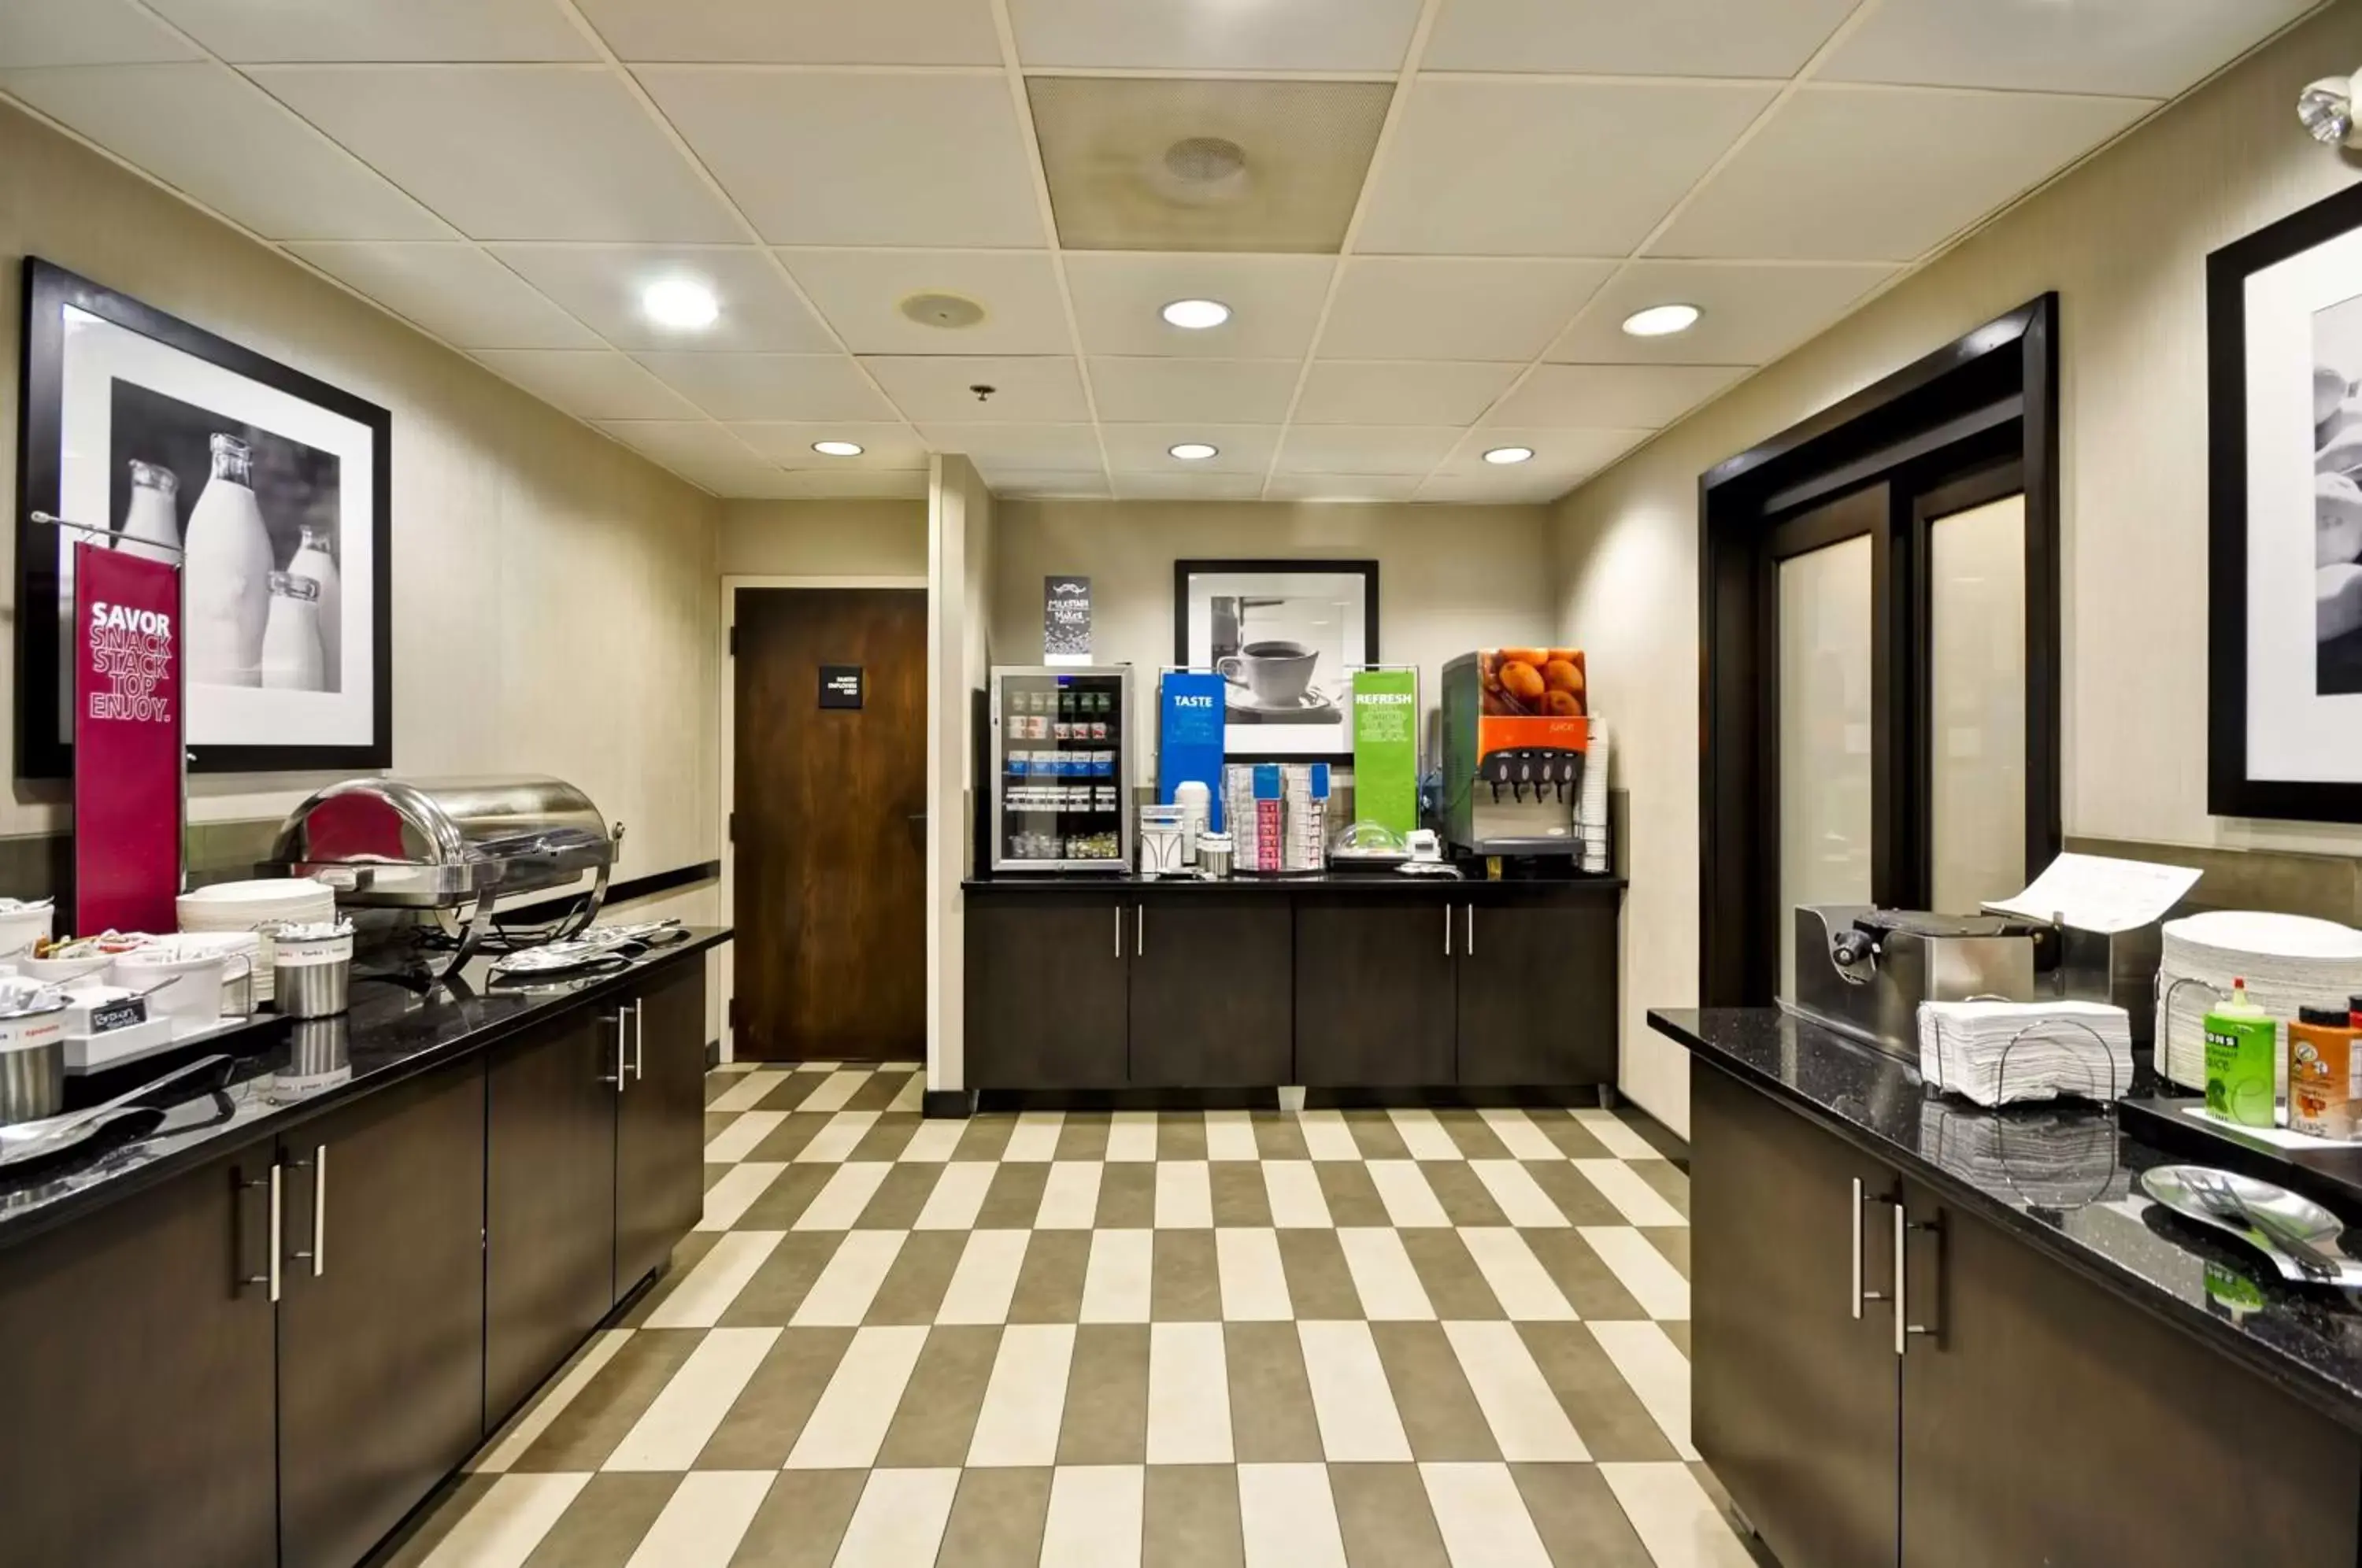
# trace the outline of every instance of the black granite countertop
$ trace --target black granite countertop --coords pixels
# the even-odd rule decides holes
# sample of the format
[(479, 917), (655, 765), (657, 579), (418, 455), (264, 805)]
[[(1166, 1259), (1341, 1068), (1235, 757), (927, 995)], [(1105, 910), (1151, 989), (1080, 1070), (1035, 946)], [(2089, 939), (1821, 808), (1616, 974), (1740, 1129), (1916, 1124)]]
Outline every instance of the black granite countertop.
[(452, 984), (417, 989), (389, 980), (356, 979), (348, 1013), (262, 1032), (273, 1043), (266, 1053), (236, 1060), (218, 1093), (199, 1092), (170, 1108), (155, 1131), (134, 1142), (109, 1143), (103, 1133), (93, 1152), (70, 1154), (23, 1173), (0, 1173), (0, 1247), (9, 1246), (154, 1185), (221, 1152), (287, 1128), (499, 1042), (568, 1009), (619, 992), (650, 970), (688, 959), (732, 939), (728, 929), (695, 928), (680, 942), (657, 949), (622, 967), (527, 986), (492, 979), (489, 959), (474, 959)]
[(1526, 889), (1621, 889), (1627, 879), (1614, 875), (1576, 873), (1566, 877), (1495, 880), (1407, 874), (1387, 869), (1296, 874), (1239, 874), (1228, 878), (1211, 880), (1192, 877), (1147, 878), (1122, 872), (1010, 873), (963, 880), (965, 890), (997, 892), (1120, 892), (1186, 895), (1192, 893), (1354, 891), (1460, 898)]
[(2137, 1187), (2138, 1172), (2176, 1158), (2118, 1131), (2109, 1109), (2076, 1100), (1989, 1110), (1929, 1089), (1910, 1065), (1774, 1009), (1650, 1011), (1650, 1025), (1711, 1064), (1786, 1102), (1861, 1150), (2023, 1239), (2132, 1303), (2213, 1344), (2348, 1429), (2362, 1431), (2362, 1313), (2354, 1296), (2329, 1286), (2290, 1285), (2245, 1245), (2158, 1206)]

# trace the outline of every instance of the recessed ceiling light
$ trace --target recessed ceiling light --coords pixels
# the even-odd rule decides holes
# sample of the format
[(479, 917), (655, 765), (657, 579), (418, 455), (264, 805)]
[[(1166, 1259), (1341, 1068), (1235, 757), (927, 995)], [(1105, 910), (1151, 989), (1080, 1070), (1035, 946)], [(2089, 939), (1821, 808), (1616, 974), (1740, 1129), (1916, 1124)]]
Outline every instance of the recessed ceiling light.
[(822, 440), (812, 443), (812, 450), (824, 456), (848, 458), (862, 455), (864, 447), (858, 444), (844, 440)]
[(688, 279), (667, 279), (649, 284), (643, 293), (642, 303), (645, 313), (659, 326), (693, 330), (709, 326), (718, 317), (718, 304), (710, 288)]
[(1521, 463), (1529, 460), (1535, 455), (1532, 448), (1519, 446), (1507, 446), (1486, 450), (1483, 455), (1484, 460), (1490, 464), (1504, 465)]
[(1193, 330), (1208, 329), (1220, 326), (1231, 317), (1231, 312), (1227, 304), (1209, 299), (1182, 299), (1166, 304), (1161, 310), (1163, 320), (1175, 326)]
[(1626, 318), (1621, 329), (1628, 335), (1646, 337), (1670, 335), (1686, 330), (1699, 319), (1702, 314), (1698, 307), (1685, 304), (1668, 304), (1643, 309)]
[(1175, 458), (1186, 461), (1194, 461), (1210, 458), (1218, 455), (1218, 449), (1214, 445), (1199, 442), (1188, 442), (1175, 445), (1169, 448), (1169, 455)]

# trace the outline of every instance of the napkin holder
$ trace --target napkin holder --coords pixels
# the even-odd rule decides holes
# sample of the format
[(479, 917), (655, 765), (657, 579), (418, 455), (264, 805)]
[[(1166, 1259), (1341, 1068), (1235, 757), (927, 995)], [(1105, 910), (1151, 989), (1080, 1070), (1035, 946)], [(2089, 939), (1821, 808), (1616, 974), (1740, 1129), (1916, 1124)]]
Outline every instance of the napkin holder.
[(2037, 1000), (2036, 967), (2058, 948), (2055, 929), (2042, 922), (1993, 915), (1951, 917), (1849, 905), (1816, 905), (1795, 908), (1795, 1010), (1818, 1022), (1916, 1065), (1919, 1050), (1917, 1013), (1922, 1001), (1988, 999), (2019, 1001)]

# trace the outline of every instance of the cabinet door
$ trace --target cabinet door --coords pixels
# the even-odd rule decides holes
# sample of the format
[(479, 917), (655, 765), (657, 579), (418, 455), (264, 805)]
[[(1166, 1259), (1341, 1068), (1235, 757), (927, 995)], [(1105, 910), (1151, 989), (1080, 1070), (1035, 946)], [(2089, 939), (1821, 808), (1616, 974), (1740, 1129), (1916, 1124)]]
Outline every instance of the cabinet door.
[(1272, 893), (1188, 893), (1136, 901), (1131, 910), (1129, 1077), (1133, 1085), (1194, 1088), (1264, 1087), (1293, 1083), (1293, 927), (1288, 898)]
[(1455, 954), (1460, 942), (1460, 905), (1442, 898), (1321, 892), (1297, 896), (1295, 913), (1295, 1081), (1310, 1087), (1446, 1086), (1455, 1081)]
[(491, 1052), (487, 1077), (485, 1427), (488, 1431), (507, 1417), (607, 1314), (614, 1298), (617, 1028), (615, 1010), (612, 1007), (578, 1010)]
[(274, 1310), (262, 1283), (269, 1255), (267, 1180), (274, 1152), (267, 1141), (191, 1170), (149, 1191), (12, 1249), (0, 1258), (0, 1379), (9, 1411), (0, 1422), (0, 1563), (9, 1568), (270, 1568), (275, 1560)]
[[(1895, 1178), (1801, 1116), (1698, 1059), (1692, 1074), (1693, 1411), (1694, 1442), (1738, 1506), (1783, 1562), (1823, 1568), (1893, 1568), (1897, 1562), (1897, 1403), (1900, 1375), (1888, 1303), (1850, 1304), (1858, 1236), (1866, 1290), (1891, 1279), (1891, 1232)], [(1849, 1214), (1857, 1178), (1864, 1185), (1859, 1232)], [(1986, 1562), (2047, 1561), (2038, 1555), (1988, 1557)]]
[(615, 1153), (615, 1244), (614, 1298), (619, 1300), (670, 1259), (673, 1249), (701, 1217), (703, 1198), (703, 1086), (706, 1010), (704, 961), (701, 957), (678, 962), (650, 977), (633, 999), (627, 1077), (619, 1100)]
[(1910, 1233), (1907, 1321), (1936, 1332), (1910, 1338), (1902, 1364), (1902, 1546), (1910, 1568), (2041, 1562), (2065, 1568), (2205, 1568), (2224, 1564), (2355, 1563), (2362, 1439), (2272, 1389), (2264, 1380), (1982, 1220), (1910, 1191), (1910, 1218), (1941, 1229)]
[(965, 988), (966, 1079), (968, 1088), (1080, 1088), (1119, 1087), (1125, 1083), (1130, 908), (1107, 896), (1032, 892), (995, 895), (971, 892), (966, 900)]
[(351, 1568), (480, 1443), (483, 1432), (485, 1076), (480, 1058), (385, 1090), (281, 1138), (287, 1220), (281, 1257), (287, 1275), (279, 1317), (279, 1470), (281, 1568)]
[(1461, 920), (1456, 1002), (1458, 1081), (1487, 1086), (1574, 1086), (1615, 1083), (1617, 1070), (1617, 901), (1614, 889), (1490, 889), (1471, 891), (1459, 901)]

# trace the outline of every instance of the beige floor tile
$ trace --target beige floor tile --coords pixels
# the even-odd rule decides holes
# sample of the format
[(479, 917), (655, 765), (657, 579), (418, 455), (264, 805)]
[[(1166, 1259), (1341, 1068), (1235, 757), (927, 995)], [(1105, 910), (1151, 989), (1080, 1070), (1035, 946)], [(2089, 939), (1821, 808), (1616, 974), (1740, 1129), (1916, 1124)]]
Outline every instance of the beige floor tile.
[(1148, 1412), (1151, 1330), (1144, 1324), (1084, 1324), (1077, 1327), (1055, 1462), (1060, 1465), (1137, 1464), (1144, 1462)]
[(834, 1072), (813, 1088), (799, 1106), (800, 1110), (812, 1112), (843, 1110), (871, 1076), (857, 1069)]
[(1103, 1165), (1098, 1162), (1061, 1160), (1050, 1165), (1037, 1213), (1032, 1222), (1036, 1230), (1089, 1230), (1097, 1220)]
[(1299, 1120), (1297, 1116), (1277, 1110), (1253, 1110), (1248, 1113), (1250, 1126), (1253, 1129), (1260, 1157), (1266, 1161), (1305, 1161), (1313, 1158)]
[(1299, 1322), (1297, 1326), (1325, 1456), (1331, 1463), (1403, 1461), (1411, 1457), (1408, 1442), (1368, 1324), (1357, 1322)]
[(1153, 1223), (1157, 1229), (1209, 1229), (1215, 1224), (1209, 1165), (1206, 1161), (1160, 1160), (1155, 1165), (1155, 1196)]
[(1430, 1507), (1452, 1564), (1460, 1568), (1554, 1568), (1527, 1508), (1507, 1464), (1421, 1464), (1419, 1468)]
[(1691, 1230), (1685, 1225), (1678, 1228), (1643, 1228), (1640, 1232), (1660, 1253), (1686, 1279), (1691, 1275)]
[(1662, 1430), (1603, 1349), (1594, 1329), (1647, 1324), (1529, 1322), (1519, 1325), (1520, 1336), (1594, 1460), (1645, 1462), (1673, 1459), (1676, 1453)]
[(1361, 1316), (1371, 1320), (1412, 1320), (1435, 1319), (1436, 1312), (1405, 1249), (1402, 1236), (1392, 1228), (1340, 1228), (1335, 1233), (1362, 1306)]
[(1235, 1449), (1242, 1463), (1317, 1463), (1323, 1457), (1317, 1413), (1313, 1404), (1296, 1323), (1228, 1323), (1224, 1328)]
[(1602, 1463), (1598, 1472), (1619, 1503), (1657, 1568), (1753, 1568), (1750, 1555), (1686, 1466), (1679, 1463)]
[(632, 1336), (628, 1330), (615, 1329), (595, 1333), (547, 1386), (506, 1423), (469, 1464), (469, 1470), (494, 1474), (507, 1472), (533, 1446)]
[(1334, 1225), (1314, 1165), (1301, 1160), (1273, 1160), (1263, 1163), (1261, 1169), (1273, 1225), (1291, 1229), (1327, 1229)]
[(855, 1326), (864, 1323), (883, 1282), (906, 1242), (906, 1233), (897, 1231), (854, 1231), (845, 1233), (826, 1265), (789, 1320), (791, 1326)]
[(791, 1469), (866, 1468), (873, 1465), (929, 1331), (923, 1328), (885, 1327), (858, 1330), (785, 1463)]
[(722, 1311), (720, 1321), (723, 1327), (780, 1327), (789, 1323), (815, 1283), (830, 1264), (848, 1232), (787, 1232)]
[(1221, 1316), (1229, 1320), (1285, 1321), (1292, 1317), (1292, 1307), (1275, 1233), (1269, 1229), (1224, 1229), (1216, 1231), (1214, 1238), (1220, 1286)]
[(1595, 1464), (1511, 1464), (1511, 1472), (1529, 1514), (1556, 1568), (1653, 1568), (1650, 1555)]
[(1401, 1160), (1412, 1157), (1407, 1144), (1387, 1111), (1374, 1109), (1354, 1109), (1341, 1112), (1342, 1121), (1355, 1141), (1360, 1157), (1365, 1160)]
[(583, 1490), (590, 1476), (583, 1473), (554, 1474), (507, 1474), (491, 1485), (425, 1558), (424, 1568), (521, 1568)]
[(1119, 1111), (1114, 1113), (1109, 1126), (1106, 1159), (1109, 1163), (1155, 1161), (1158, 1157), (1158, 1114), (1153, 1111)]
[(1092, 1238), (1085, 1231), (1050, 1231), (1032, 1234), (1010, 1303), (1010, 1322), (1074, 1323), (1078, 1320)]
[(922, 1122), (904, 1146), (900, 1158), (907, 1163), (940, 1163), (951, 1161), (970, 1124), (960, 1120), (942, 1119)]
[(1158, 1173), (1161, 1167), (1157, 1163), (1128, 1162), (1108, 1164), (1102, 1167), (1096, 1224), (1098, 1229), (1150, 1229), (1154, 1223)]
[(1476, 1401), (1443, 1328), (1436, 1323), (1389, 1322), (1371, 1324), (1371, 1332), (1415, 1460), (1442, 1461), (1496, 1461), (1502, 1457), (1484, 1412)]
[(995, 1161), (1002, 1158), (1018, 1123), (1018, 1117), (1008, 1114), (977, 1114), (965, 1120), (966, 1132), (954, 1153), (953, 1159)]
[(833, 1115), (824, 1128), (802, 1147), (794, 1158), (800, 1163), (840, 1163), (849, 1158), (877, 1121), (878, 1113), (874, 1111), (841, 1111)]
[(1598, 1140), (1607, 1154), (1621, 1159), (1647, 1160), (1661, 1157), (1657, 1148), (1613, 1112), (1603, 1109), (1581, 1109), (1573, 1112), (1575, 1119)]
[(1400, 1239), (1438, 1318), (1450, 1320), (1498, 1320), (1507, 1316), (1483, 1275), (1473, 1264), (1462, 1237), (1470, 1233), (1455, 1230), (1419, 1230), (1400, 1232)]
[(1510, 1221), (1490, 1190), (1466, 1160), (1424, 1162), (1418, 1167), (1452, 1226), (1505, 1225)]
[(1315, 1464), (1251, 1464), (1240, 1466), (1238, 1477), (1239, 1508), (1246, 1568), (1345, 1568), (1348, 1562), (1327, 1466)]
[[(909, 1072), (886, 1070), (882, 1067), (868, 1074), (845, 1102), (844, 1109), (876, 1110), (883, 1113), (905, 1097), (908, 1087), (916, 1075)], [(916, 1113), (921, 1108), (916, 1097), (911, 1097), (914, 1102), (909, 1106), (909, 1113)]]
[(867, 1483), (866, 1471), (789, 1471), (778, 1474), (745, 1535), (734, 1568), (833, 1568), (846, 1527)]
[(791, 1165), (748, 1206), (733, 1229), (790, 1230), (833, 1177), (837, 1167), (833, 1165)]
[(1585, 1320), (1645, 1318), (1649, 1315), (1594, 1248), (1578, 1232), (1567, 1231), (1522, 1231), (1523, 1240), (1580, 1317)]
[(1461, 1159), (1498, 1159), (1514, 1157), (1486, 1119), (1488, 1112), (1470, 1108), (1450, 1108), (1433, 1111), (1438, 1123), (1451, 1139)]
[(1048, 1467), (1023, 1469), (970, 1469), (962, 1475), (936, 1562), (945, 1568), (1035, 1568), (1039, 1562), (1053, 1474)]
[(901, 1081), (886, 1109), (890, 1112), (922, 1113), (923, 1108), (926, 1082), (924, 1071), (912, 1072)]
[(1291, 1298), (1298, 1320), (1360, 1320), (1364, 1316), (1362, 1303), (1335, 1231), (1282, 1230), (1275, 1231)]
[(970, 1467), (1046, 1467), (1055, 1463), (1076, 1331), (1071, 1324), (1016, 1324), (1001, 1331), (966, 1463)]
[(1528, 1113), (1536, 1126), (1549, 1138), (1562, 1159), (1612, 1157), (1612, 1154), (1591, 1129), (1567, 1109), (1534, 1107), (1528, 1110)]
[(1348, 1464), (1329, 1466), (1329, 1477), (1347, 1559), (1353, 1568), (1451, 1568), (1416, 1465), (1407, 1464)]
[(877, 1463), (888, 1468), (961, 1467), (966, 1461), (989, 1380), (996, 1364), (1000, 1331), (990, 1327), (939, 1328), (928, 1336), (880, 1451)]
[[(1690, 1283), (1638, 1231), (1628, 1227), (1584, 1227), (1580, 1233), (1649, 1317), (1659, 1319), (1687, 1319), (1690, 1315)], [(1584, 1318), (1612, 1316), (1585, 1311)]]
[(783, 1072), (765, 1069), (745, 1073), (708, 1102), (707, 1110), (717, 1112), (744, 1112), (760, 1106), (772, 1090), (785, 1082), (789, 1075)]
[(1676, 1209), (1686, 1220), (1690, 1212), (1690, 1184), (1687, 1173), (1669, 1160), (1653, 1159), (1629, 1161), (1631, 1170)]
[(668, 1473), (602, 1474), (592, 1477), (525, 1561), (524, 1568), (624, 1568), (679, 1486), (681, 1476)]
[(1573, 1163), (1577, 1170), (1601, 1190), (1617, 1210), (1624, 1223), (1638, 1226), (1678, 1226), (1686, 1224), (1686, 1217), (1622, 1160), (1578, 1160)]
[(1685, 1359), (1694, 1361), (1693, 1325), (1689, 1320), (1661, 1320), (1659, 1327), (1663, 1330)]
[(1566, 1321), (1574, 1320), (1576, 1312), (1518, 1230), (1504, 1228), (1462, 1230), (1457, 1238), (1503, 1312), (1511, 1320)]
[(968, 1230), (974, 1227), (995, 1176), (995, 1167), (969, 1163), (946, 1164), (942, 1166), (912, 1223), (914, 1230)]
[(1391, 1225), (1393, 1220), (1368, 1165), (1359, 1160), (1316, 1162), (1311, 1167), (1319, 1185), (1332, 1223), (1340, 1227), (1369, 1227)]
[(1595, 1185), (1582, 1175), (1572, 1161), (1562, 1159), (1551, 1161), (1521, 1161), (1528, 1174), (1568, 1222), (1575, 1226), (1621, 1224), (1626, 1222), (1622, 1212)]
[(764, 1497), (777, 1478), (777, 1472), (732, 1472), (706, 1471), (683, 1475), (674, 1494), (627, 1562), (627, 1568), (727, 1568)]
[(1054, 1474), (1039, 1561), (1040, 1568), (1138, 1568), (1142, 1559), (1144, 1476), (1139, 1464), (1060, 1466)]
[(1511, 1108), (1487, 1108), (1479, 1113), (1485, 1126), (1499, 1140), (1507, 1157), (1521, 1160), (1553, 1160), (1564, 1157), (1561, 1150), (1522, 1109)]
[(718, 1426), (698, 1459), (701, 1465), (713, 1469), (777, 1471), (785, 1464), (811, 1414), (833, 1377), (853, 1338), (853, 1330), (842, 1328), (785, 1329)]
[(1028, 1248), (1030, 1232), (1023, 1230), (977, 1230), (966, 1233), (960, 1257), (939, 1306), (936, 1321), (943, 1324), (999, 1324), (1009, 1320), (1012, 1298)]
[(1237, 1472), (1226, 1465), (1151, 1465), (1145, 1473), (1142, 1517), (1142, 1568), (1244, 1568)]
[(910, 1230), (914, 1227), (947, 1166), (865, 1161), (838, 1167), (838, 1177), (845, 1171), (882, 1170), (883, 1174), (867, 1203), (859, 1209), (852, 1224), (860, 1229)]
[(866, 1162), (839, 1164), (826, 1184), (790, 1228), (797, 1231), (843, 1231), (854, 1228), (888, 1177), (898, 1167), (889, 1164)]
[(709, 1332), (607, 1458), (602, 1469), (612, 1471), (684, 1471), (693, 1467), (704, 1447), (776, 1343), (780, 1331), (773, 1328), (716, 1329)]
[(1217, 1322), (1157, 1322), (1151, 1327), (1149, 1388), (1145, 1458), (1151, 1465), (1227, 1463), (1234, 1457), (1223, 1324)]
[(649, 1330), (636, 1331), (549, 1423), (540, 1437), (517, 1457), (512, 1472), (590, 1472), (598, 1469), (704, 1338), (704, 1330)]
[(1579, 1434), (1521, 1338), (1518, 1327), (1509, 1323), (1446, 1323), (1443, 1328), (1503, 1458), (1515, 1462), (1580, 1462), (1591, 1457)]
[(613, 1327), (625, 1329), (640, 1328), (691, 1275), (721, 1237), (721, 1233), (691, 1231), (674, 1246), (670, 1268), (635, 1298), (622, 1315), (613, 1320)]
[(906, 1568), (935, 1562), (961, 1474), (956, 1469), (930, 1470), (875, 1470), (870, 1473), (834, 1561), (834, 1568)]
[(1046, 1162), (1054, 1157), (1065, 1116), (1061, 1111), (1025, 1111), (1020, 1114), (1001, 1157), (1004, 1161), (1027, 1163)]
[(1565, 1228), (1571, 1223), (1520, 1162), (1515, 1160), (1471, 1161), (1470, 1171), (1481, 1181), (1499, 1209), (1504, 1221), (1511, 1226), (1532, 1229)]
[[(1364, 1165), (1385, 1208), (1387, 1223), (1398, 1228), (1447, 1227), (1453, 1222), (1418, 1163), (1410, 1160), (1371, 1160)], [(1340, 1218), (1340, 1226), (1353, 1222)]]
[(1390, 1110), (1388, 1116), (1409, 1157), (1416, 1161), (1453, 1160), (1466, 1157), (1459, 1143), (1440, 1121), (1435, 1111), (1419, 1108)]
[(1145, 1229), (1120, 1230), (1098, 1229), (1092, 1231), (1088, 1265), (1083, 1290), (1079, 1320), (1085, 1323), (1146, 1323), (1150, 1319), (1154, 1231)]
[(703, 1231), (726, 1231), (735, 1226), (747, 1209), (779, 1176), (786, 1166), (774, 1163), (749, 1160), (734, 1165), (706, 1192), (703, 1211), (696, 1228)]
[[(1305, 1110), (1296, 1120), (1308, 1157), (1316, 1162), (1358, 1162), (1363, 1157), (1362, 1150), (1345, 1122), (1342, 1113), (1332, 1110)], [(1278, 1157), (1266, 1151), (1266, 1158)]]
[(930, 1324), (940, 1320), (942, 1304), (965, 1249), (965, 1232), (921, 1231), (908, 1235), (863, 1318), (864, 1324)]
[(756, 1146), (786, 1120), (786, 1112), (756, 1110), (729, 1119), (727, 1126), (708, 1139), (703, 1156), (707, 1163), (734, 1163), (748, 1157)]
[(1691, 1381), (1689, 1362), (1655, 1321), (1621, 1321), (1586, 1325), (1611, 1362), (1653, 1419), (1681, 1459), (1694, 1462), (1699, 1456), (1691, 1440)]
[(745, 1158), (789, 1164), (828, 1125), (831, 1118), (825, 1115), (810, 1115), (789, 1111), (784, 1119)]
[(1212, 1162), (1253, 1161), (1260, 1158), (1254, 1130), (1247, 1111), (1236, 1110), (1209, 1110), (1204, 1113), (1207, 1156)]

